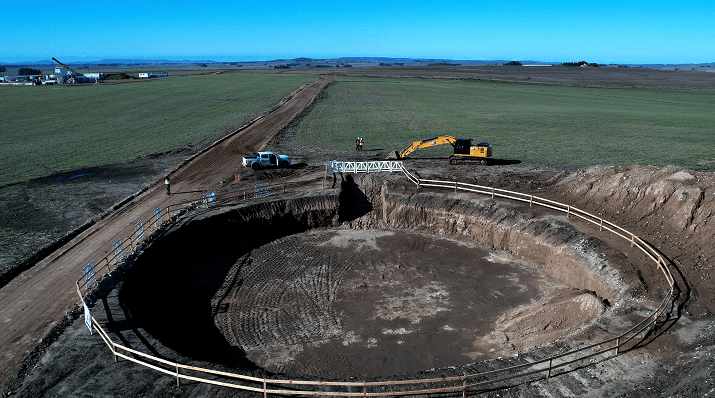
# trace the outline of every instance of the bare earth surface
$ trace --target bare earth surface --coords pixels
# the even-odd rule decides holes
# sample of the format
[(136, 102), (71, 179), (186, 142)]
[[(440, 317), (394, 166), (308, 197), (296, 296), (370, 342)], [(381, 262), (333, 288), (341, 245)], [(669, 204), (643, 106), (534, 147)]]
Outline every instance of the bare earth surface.
[(102, 258), (110, 249), (117, 236), (129, 236), (137, 220), (149, 219), (154, 209), (195, 199), (198, 193), (209, 191), (225, 178), (240, 169), (241, 155), (258, 150), (270, 137), (265, 131), (278, 131), (301, 112), (331, 79), (321, 79), (303, 89), (280, 108), (234, 136), (213, 147), (210, 153), (202, 153), (172, 174), (172, 196), (167, 197), (163, 185), (155, 184), (148, 190), (106, 218), (98, 222), (63, 247), (48, 256), (0, 289), (0, 309), (5, 327), (0, 332), (0, 344), (3, 348), (0, 375), (7, 377), (13, 368), (17, 367), (27, 354), (62, 316), (73, 307), (76, 301), (76, 289), (73, 285), (80, 276), (82, 267), (92, 260)]
[[(109, 350), (72, 310), (77, 301), (74, 285), (85, 262), (105, 255), (116, 236), (128, 236), (136, 220), (147, 217), (154, 208), (199, 197), (202, 192), (249, 189), (261, 182), (300, 182), (274, 200), (297, 205), (261, 201), (263, 207), (236, 207), (209, 214), (193, 213), (165, 232), (113, 282), (117, 288), (96, 292), (92, 312), (117, 342), (150, 354), (197, 366), (259, 376), (288, 375), (293, 377), (336, 379), (453, 375), (531, 359), (532, 350), (544, 345), (556, 351), (614, 333), (648, 313), (663, 297), (664, 278), (627, 242), (598, 232), (598, 228), (527, 206), (441, 191), (418, 190), (400, 176), (332, 176), (323, 192), (324, 160), (383, 160), (385, 152), (335, 153), (296, 144), (290, 122), (331, 79), (321, 79), (303, 90), (279, 110), (175, 170), (170, 198), (156, 182), (170, 162), (144, 168), (121, 184), (129, 193), (153, 177), (154, 185), (0, 288), (0, 344), (3, 348), (0, 370), (6, 380), (1, 393), (29, 396), (236, 396), (236, 392), (197, 383), (177, 385), (173, 378), (123, 360), (115, 364)], [(639, 348), (548, 378), (541, 376), (480, 393), (490, 396), (707, 396), (715, 393), (713, 374), (715, 293), (712, 289), (715, 225), (711, 218), (715, 202), (714, 175), (669, 167), (597, 167), (574, 169), (524, 163), (476, 168), (448, 165), (446, 159), (412, 159), (405, 165), (420, 176), (513, 189), (568, 203), (619, 224), (650, 242), (675, 264), (680, 292), (668, 319)], [(499, 219), (504, 227), (522, 229), (543, 245), (589, 243), (578, 260), (587, 267), (605, 267), (614, 274), (581, 281), (558, 261), (549, 266), (522, 260), (540, 253), (520, 253), (518, 239), (504, 249), (472, 245), (468, 236), (431, 222), (428, 216), (409, 212), (411, 219), (379, 212), (383, 186), (396, 195), (392, 200), (423, 203), (446, 214), (480, 214)], [(264, 146), (290, 154), (298, 166), (285, 170), (244, 171), (239, 167), (240, 156)], [(272, 227), (254, 223), (260, 233), (243, 232), (232, 225), (244, 212), (267, 212)], [(321, 218), (303, 220), (314, 227), (300, 229), (287, 221), (287, 213), (305, 211), (322, 203)], [(570, 79), (577, 84), (603, 83), (581, 75)], [(335, 214), (325, 213), (327, 199), (341, 204)], [(59, 213), (78, 212), (68, 199)], [(672, 80), (654, 85), (691, 85)], [(502, 226), (484, 233), (495, 237)], [(62, 333), (46, 333), (58, 324)], [(240, 170), (241, 182), (232, 178)]]

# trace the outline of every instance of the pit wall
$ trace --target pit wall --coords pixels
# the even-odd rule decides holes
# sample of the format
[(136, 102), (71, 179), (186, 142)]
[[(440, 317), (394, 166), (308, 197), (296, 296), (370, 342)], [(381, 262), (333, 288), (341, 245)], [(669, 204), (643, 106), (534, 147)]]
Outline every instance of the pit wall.
[(248, 205), (220, 208), (194, 214), (185, 218), (171, 229), (178, 230), (187, 224), (199, 221), (205, 224), (206, 231), (221, 228), (228, 233), (247, 233), (276, 238), (316, 228), (345, 226), (356, 229), (412, 229), (471, 243), (487, 249), (510, 253), (515, 260), (531, 264), (539, 268), (546, 274), (571, 287), (593, 292), (602, 299), (616, 301), (629, 286), (638, 285), (638, 280), (618, 271), (595, 251), (602, 242), (593, 238), (588, 238), (565, 221), (565, 216), (548, 214), (525, 220), (521, 212), (509, 203), (498, 204), (493, 200), (465, 193), (431, 192), (390, 182), (389, 178), (365, 175), (348, 178), (340, 184), (340, 189), (319, 191), (287, 199), (266, 198)]
[(474, 244), (484, 248), (511, 253), (514, 259), (534, 265), (550, 276), (571, 287), (593, 292), (599, 297), (613, 302), (630, 286), (639, 284), (637, 278), (629, 278), (627, 273), (620, 273), (595, 251), (602, 242), (597, 239), (586, 237), (565, 221), (566, 217), (559, 215), (547, 215), (525, 220), (521, 212), (508, 203), (502, 204), (473, 195), (444, 192), (431, 193), (390, 183), (389, 179), (376, 176), (361, 176), (344, 180), (340, 189), (322, 191), (289, 199), (256, 202), (250, 205), (215, 210), (202, 217), (212, 219), (220, 213), (227, 213), (220, 222), (246, 224), (238, 230), (248, 229), (253, 233), (285, 235), (301, 232), (313, 228), (345, 226), (356, 229), (406, 229), (417, 230)]
[(335, 226), (339, 225), (340, 193), (335, 190), (326, 190), (307, 194), (277, 199), (269, 197), (256, 200), (247, 205), (230, 206), (213, 208), (188, 214), (170, 228), (170, 233), (177, 232), (189, 224), (199, 223), (208, 231), (220, 230), (225, 234), (234, 234), (223, 237), (230, 240), (247, 235), (254, 237), (263, 236), (276, 238), (315, 228)]
[(571, 287), (594, 292), (603, 299), (613, 300), (622, 293), (617, 284), (620, 274), (595, 252), (594, 241), (586, 238), (577, 230), (555, 216), (545, 216), (525, 221), (518, 212), (501, 207), (491, 200), (456, 198), (448, 194), (428, 193), (390, 193), (387, 184), (382, 190), (382, 222), (393, 228), (420, 229), (434, 234), (472, 243), (484, 248), (511, 253), (515, 259), (534, 265), (550, 276)]

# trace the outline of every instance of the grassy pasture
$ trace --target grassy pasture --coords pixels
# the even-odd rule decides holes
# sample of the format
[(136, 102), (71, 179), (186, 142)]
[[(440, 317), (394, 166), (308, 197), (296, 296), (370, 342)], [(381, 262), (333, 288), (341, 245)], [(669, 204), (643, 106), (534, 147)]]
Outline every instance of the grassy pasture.
[(151, 80), (133, 83), (112, 85), (0, 87), (3, 105), (0, 117), (0, 186), (79, 168), (126, 161), (154, 153), (160, 153), (192, 145), (201, 145), (219, 138), (221, 128), (236, 127), (243, 120), (259, 113), (277, 102), (299, 86), (315, 78), (307, 75), (215, 75)]
[[(360, 136), (365, 138), (365, 150), (403, 150), (410, 142), (447, 134), (492, 143), (495, 158), (564, 165), (585, 166), (599, 164), (622, 165), (676, 165), (695, 170), (715, 171), (715, 89), (593, 88), (444, 81), (413, 79), (390, 79), (345, 77), (329, 88), (327, 100), (320, 103), (300, 124), (297, 139), (307, 144), (344, 150), (354, 149), (355, 138)], [(451, 146), (417, 150), (412, 156), (449, 155)]]

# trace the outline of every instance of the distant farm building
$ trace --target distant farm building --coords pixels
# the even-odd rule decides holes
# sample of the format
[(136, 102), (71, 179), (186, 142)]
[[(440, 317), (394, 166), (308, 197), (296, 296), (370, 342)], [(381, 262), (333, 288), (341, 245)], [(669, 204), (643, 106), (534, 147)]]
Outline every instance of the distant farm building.
[(166, 77), (168, 76), (168, 72), (142, 72), (140, 73), (139, 74), (139, 78), (151, 78)]

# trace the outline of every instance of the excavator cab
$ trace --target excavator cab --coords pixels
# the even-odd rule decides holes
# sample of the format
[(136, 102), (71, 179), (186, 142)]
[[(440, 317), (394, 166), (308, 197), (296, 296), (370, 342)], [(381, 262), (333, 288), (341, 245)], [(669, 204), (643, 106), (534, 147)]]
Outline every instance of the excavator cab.
[(471, 142), (472, 142), (471, 138), (457, 138), (454, 145), (454, 154), (457, 155), (468, 155), (470, 154)]

